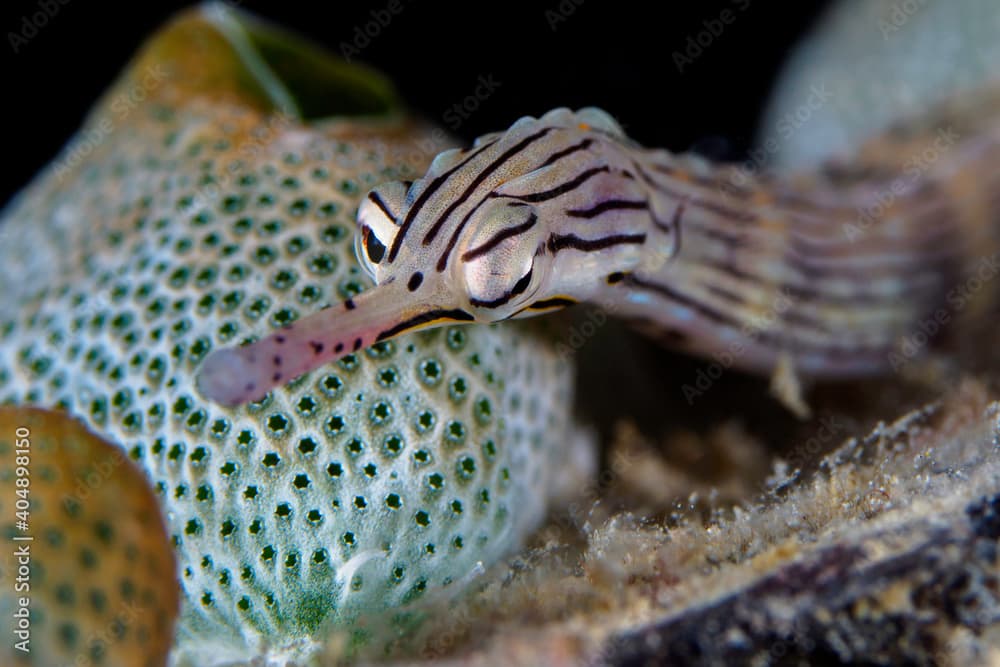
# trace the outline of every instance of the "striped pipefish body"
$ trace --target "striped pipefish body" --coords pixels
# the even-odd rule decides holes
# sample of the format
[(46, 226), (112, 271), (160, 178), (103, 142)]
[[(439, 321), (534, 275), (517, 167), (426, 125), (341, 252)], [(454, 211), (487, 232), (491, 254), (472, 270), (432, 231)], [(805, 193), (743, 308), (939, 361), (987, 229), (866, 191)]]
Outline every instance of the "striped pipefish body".
[(554, 110), (539, 118), (523, 117), (505, 132), (482, 136), (470, 147), (440, 153), (422, 180), (382, 184), (370, 192), (358, 211), (357, 253), (377, 287), (293, 324), (253, 344), (214, 352), (200, 370), (199, 385), (207, 397), (229, 405), (254, 400), (272, 387), (345, 354), (418, 328), (465, 322), (485, 323), (544, 314), (577, 303), (599, 304), (680, 349), (704, 356), (734, 349), (733, 365), (755, 372), (771, 372), (785, 358), (805, 377), (843, 377), (883, 372), (898, 341), (941, 310), (963, 317), (988, 310), (996, 290), (954, 291), (984, 266), (996, 274), (1000, 237), (1000, 89), (989, 87), (944, 104), (924, 116), (896, 123), (855, 153), (803, 172), (775, 175), (642, 147), (627, 138), (613, 118), (596, 108)]

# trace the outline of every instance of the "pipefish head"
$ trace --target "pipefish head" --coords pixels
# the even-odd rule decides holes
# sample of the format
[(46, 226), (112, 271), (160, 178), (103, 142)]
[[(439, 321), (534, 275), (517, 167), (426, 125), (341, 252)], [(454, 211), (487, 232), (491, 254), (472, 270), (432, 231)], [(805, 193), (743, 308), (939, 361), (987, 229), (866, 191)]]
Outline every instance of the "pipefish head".
[(591, 108), (574, 112), (560, 108), (540, 118), (523, 117), (506, 132), (481, 136), (470, 148), (450, 150), (437, 156), (425, 177), (417, 181), (385, 183), (370, 191), (359, 208), (356, 248), (359, 261), (378, 285), (406, 284), (411, 301), (425, 304), (426, 311), (464, 312), (470, 321), (489, 322), (534, 315), (587, 299), (594, 290), (592, 276), (603, 275), (618, 262), (615, 256), (623, 253), (623, 272), (635, 263), (636, 248), (622, 250), (622, 214), (612, 206), (597, 210), (589, 221), (587, 211), (608, 201), (620, 202), (623, 185), (620, 147), (626, 140), (618, 124), (603, 111)]
[[(295, 322), (250, 345), (213, 351), (199, 370), (199, 385), (205, 397), (232, 405), (256, 399), (271, 388), (341, 356), (410, 331), (457, 322), (490, 322), (534, 315), (588, 299), (606, 272), (628, 270), (636, 261), (639, 234), (622, 233), (622, 226), (635, 223), (607, 201), (618, 202), (623, 188), (631, 187), (612, 163), (621, 157), (622, 131), (608, 115), (594, 108), (573, 112), (561, 108), (538, 119), (523, 117), (506, 132), (479, 137), (470, 149), (446, 151), (436, 157), (424, 179), (383, 184), (369, 192), (359, 207), (356, 252), (360, 263), (377, 285), (361, 294)], [(582, 222), (586, 232), (574, 231)]]

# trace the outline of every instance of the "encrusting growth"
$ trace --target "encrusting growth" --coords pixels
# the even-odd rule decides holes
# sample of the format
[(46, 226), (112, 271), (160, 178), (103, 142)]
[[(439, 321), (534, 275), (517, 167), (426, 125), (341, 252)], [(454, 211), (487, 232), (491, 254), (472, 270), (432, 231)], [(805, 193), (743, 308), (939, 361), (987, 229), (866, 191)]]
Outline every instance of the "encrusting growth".
[[(167, 521), (183, 602), (173, 659), (179, 664), (233, 664), (267, 653), (303, 660), (359, 616), (382, 613), (457, 594), (480, 572), (519, 546), (544, 515), (569, 440), (572, 375), (549, 336), (532, 327), (441, 329), (358, 347), (346, 356), (273, 391), (262, 401), (230, 409), (203, 400), (193, 379), (210, 351), (259, 338), (335, 303), (364, 303), (370, 284), (353, 255), (353, 214), (367, 188), (424, 170), (430, 157), (417, 149), (433, 130), (405, 119), (381, 94), (386, 82), (375, 74), (337, 63), (272, 28), (216, 5), (190, 10), (154, 38), (104, 100), (111, 102), (151, 65), (171, 74), (78, 165), (44, 173), (5, 209), (0, 258), (0, 384), (0, 403), (60, 407), (121, 448), (144, 472)], [(254, 54), (250, 40), (233, 48), (242, 33), (282, 57), (274, 64), (310, 74), (279, 98), (310, 99), (323, 120), (273, 107), (242, 59)], [(97, 124), (110, 111), (99, 104), (90, 121)]]
[(0, 612), (22, 633), (9, 634), (0, 651), (3, 665), (58, 665), (99, 664), (111, 667), (158, 667), (166, 665), (180, 603), (174, 556), (157, 500), (142, 473), (118, 446), (106, 442), (63, 413), (30, 408), (0, 407), (0, 524), (8, 538), (2, 562), (3, 587), (0, 591)]

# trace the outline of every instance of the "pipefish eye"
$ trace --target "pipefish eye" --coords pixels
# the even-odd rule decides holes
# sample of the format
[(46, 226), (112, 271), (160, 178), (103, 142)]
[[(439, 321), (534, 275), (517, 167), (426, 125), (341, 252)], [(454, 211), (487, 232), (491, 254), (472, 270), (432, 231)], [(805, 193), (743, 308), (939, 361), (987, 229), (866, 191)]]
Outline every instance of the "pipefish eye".
[(385, 244), (380, 241), (370, 227), (366, 226), (362, 226), (355, 238), (355, 252), (358, 260), (364, 270), (371, 278), (376, 279), (376, 267), (384, 257), (386, 250)]
[(381, 261), (385, 254), (386, 250), (385, 244), (380, 241), (368, 226), (362, 228), (362, 243), (369, 259), (373, 264), (377, 264)]
[(405, 207), (409, 184), (404, 182), (393, 182), (384, 184), (370, 191), (359, 207), (358, 214), (359, 231), (355, 238), (355, 249), (358, 260), (367, 273), (377, 281), (377, 269), (385, 258), (398, 230), (401, 212)]

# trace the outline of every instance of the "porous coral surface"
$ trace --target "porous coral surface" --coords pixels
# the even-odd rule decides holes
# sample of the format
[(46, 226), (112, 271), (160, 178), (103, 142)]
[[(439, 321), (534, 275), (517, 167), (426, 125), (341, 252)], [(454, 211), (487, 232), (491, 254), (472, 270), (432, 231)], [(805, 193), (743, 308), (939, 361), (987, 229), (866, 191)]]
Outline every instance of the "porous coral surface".
[(165, 665), (179, 605), (179, 592), (174, 580), (175, 562), (158, 504), (141, 471), (131, 464), (121, 449), (99, 437), (65, 414), (37, 409), (0, 407), (0, 508), (3, 534), (8, 547), (0, 561), (0, 612), (10, 620), (10, 639), (0, 650), (0, 660), (6, 665), (62, 665), (99, 664), (111, 667), (156, 667)]
[[(4, 212), (0, 304), (0, 402), (63, 408), (118, 445), (146, 472), (168, 523), (184, 598), (179, 655), (199, 655), (199, 664), (263, 653), (304, 655), (338, 623), (428, 597), (452, 595), (520, 541), (542, 515), (570, 404), (570, 373), (544, 338), (521, 327), (448, 328), (410, 335), (357, 352), (280, 388), (255, 404), (229, 409), (203, 401), (194, 385), (195, 370), (210, 350), (247, 341), (369, 287), (355, 260), (353, 214), (367, 189), (384, 180), (416, 175), (434, 157), (441, 135), (389, 111), (376, 118), (310, 118), (272, 103), (230, 43), (239, 29), (261, 42), (283, 43), (268, 28), (226, 17), (224, 26), (205, 9), (187, 14), (157, 35), (102, 101), (67, 148)], [(370, 73), (373, 84), (329, 90), (329, 105), (377, 94), (379, 79)], [(122, 105), (140, 88), (143, 102)]]

